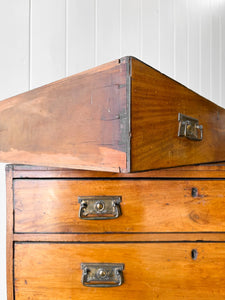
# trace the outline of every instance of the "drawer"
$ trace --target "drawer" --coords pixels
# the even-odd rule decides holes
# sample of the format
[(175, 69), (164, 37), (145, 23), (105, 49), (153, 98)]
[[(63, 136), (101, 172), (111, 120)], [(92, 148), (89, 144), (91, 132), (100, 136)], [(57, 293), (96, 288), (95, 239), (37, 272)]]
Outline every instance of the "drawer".
[[(74, 299), (85, 300), (90, 299), (94, 300), (105, 299), (121, 300), (125, 298), (130, 299), (191, 299), (225, 299), (224, 277), (225, 261), (225, 243), (161, 243), (99, 244), (53, 243), (15, 243), (14, 269), (15, 295), (16, 300), (34, 299), (63, 300)], [(124, 263), (123, 277), (124, 281), (121, 286), (105, 288), (101, 287), (87, 287), (82, 284), (82, 276), (81, 263)]]
[(103, 65), (13, 97), (0, 103), (0, 161), (13, 163), (99, 171), (120, 172), (126, 173), (194, 164), (225, 161), (225, 109), (209, 101), (182, 85), (133, 57), (124, 57)]
[[(148, 180), (122, 180), (56, 179), (16, 179), (14, 182), (14, 230), (18, 233), (45, 233), (106, 232), (110, 233), (115, 232), (205, 232), (215, 231), (220, 232), (225, 231), (225, 180)], [(116, 219), (87, 220), (79, 217), (80, 204), (77, 199), (83, 196), (119, 196), (121, 200), (120, 206), (122, 214)]]

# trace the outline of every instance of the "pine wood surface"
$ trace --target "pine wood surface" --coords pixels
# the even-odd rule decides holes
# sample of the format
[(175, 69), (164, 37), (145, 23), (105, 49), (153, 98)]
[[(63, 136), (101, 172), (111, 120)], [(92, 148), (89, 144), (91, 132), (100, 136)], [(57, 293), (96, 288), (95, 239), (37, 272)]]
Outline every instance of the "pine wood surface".
[[(131, 105), (131, 128), (132, 132), (131, 145), (131, 168), (132, 172), (160, 168), (208, 162), (214, 162), (224, 160), (225, 148), (225, 139), (221, 136), (225, 136), (225, 110), (204, 98), (175, 81), (140, 61), (132, 58), (131, 69), (132, 82), (131, 87), (132, 100)], [(185, 138), (178, 137), (178, 113), (180, 113), (198, 119), (200, 125), (203, 125), (203, 137), (202, 141), (192, 141)]]
[[(47, 299), (113, 299), (137, 299), (141, 297), (145, 300), (152, 299), (224, 299), (223, 276), (225, 263), (224, 254), (225, 232), (220, 231), (224, 223), (223, 218), (224, 193), (225, 165), (221, 164), (192, 166), (175, 168), (131, 174), (113, 174), (105, 172), (95, 172), (30, 166), (12, 165), (7, 166), (7, 247), (8, 300)], [(219, 230), (210, 232), (206, 231), (166, 232), (137, 232), (85, 233), (16, 233), (14, 221), (17, 213), (14, 209), (19, 196), (25, 205), (20, 207), (26, 211), (23, 224), (29, 223), (33, 227), (40, 219), (39, 214), (43, 206), (34, 205), (36, 201), (47, 204), (49, 200), (54, 201), (57, 205), (48, 205), (44, 208), (55, 210), (59, 204), (64, 215), (64, 204), (78, 202), (73, 191), (79, 191), (78, 183), (84, 189), (95, 191), (110, 190), (128, 192), (131, 202), (135, 202), (131, 192), (135, 193), (136, 197), (151, 199), (145, 207), (145, 211), (155, 203), (159, 207), (154, 212), (150, 211), (143, 216), (149, 220), (142, 224), (144, 229), (150, 226), (160, 216), (169, 219), (164, 210), (172, 205), (177, 214), (177, 222), (173, 221), (176, 228), (190, 225), (190, 228), (215, 228)], [(81, 275), (80, 262), (125, 262), (124, 276), (126, 281), (120, 288), (85, 288), (81, 283)], [(205, 219), (202, 213), (200, 220), (211, 220), (203, 225), (181, 215), (191, 207), (197, 207), (198, 211), (205, 212)], [(134, 223), (128, 225), (140, 227), (140, 208), (137, 212), (122, 199), (122, 218), (126, 217), (126, 207), (133, 211), (136, 216), (132, 216)], [(192, 183), (199, 184), (200, 197), (194, 198), (190, 196)], [(198, 255), (196, 261), (191, 258), (192, 249), (197, 249)], [(160, 201), (156, 201), (151, 198), (157, 194), (163, 196)], [(169, 198), (171, 204), (163, 206), (164, 201)], [(108, 229), (103, 225), (98, 225), (98, 229)], [(28, 216), (27, 204), (33, 217)], [(126, 228), (128, 224), (124, 222), (120, 224)], [(144, 200), (140, 200), (141, 206), (144, 207)], [(54, 192), (58, 182), (58, 193)], [(77, 214), (73, 215), (73, 221), (77, 219)], [(46, 184), (52, 182), (48, 190)], [(161, 204), (163, 208), (160, 214), (159, 208)], [(144, 193), (143, 187), (147, 189), (148, 193)], [(135, 192), (135, 183), (139, 187)], [(157, 190), (153, 188), (159, 183)], [(43, 197), (47, 193), (47, 201)], [(41, 183), (38, 189), (37, 181)], [(44, 221), (49, 222), (48, 216)], [(184, 190), (185, 184), (188, 189)]]
[(127, 137), (122, 131), (126, 129), (121, 123), (126, 116), (127, 104), (126, 93), (127, 63), (116, 60), (112, 62), (33, 90), (11, 98), (0, 103), (0, 161), (6, 162), (28, 164), (28, 163), (49, 166), (57, 166), (93, 170), (103, 170), (117, 172), (121, 169), (127, 169), (126, 155)]
[[(225, 161), (225, 121), (225, 110), (144, 63), (133, 57), (125, 57), (115, 61), (63, 79), (6, 100), (0, 103), (0, 161), (7, 162), (77, 169), (116, 172), (134, 172), (201, 163)], [(178, 112), (198, 119), (203, 128), (203, 141), (194, 141), (184, 138), (178, 137)]]
[[(14, 206), (15, 232), (37, 232), (42, 233), (79, 232), (83, 233), (88, 232), (191, 232), (196, 232), (225, 231), (225, 180), (112, 180), (69, 180), (51, 179), (49, 180), (33, 179), (31, 180), (14, 180)], [(119, 218), (112, 220), (83, 220), (78, 217), (80, 205), (78, 202), (78, 196), (121, 196), (122, 200), (121, 204), (122, 214)], [(192, 189), (197, 187), (198, 193), (196, 197), (192, 197)]]
[[(49, 243), (19, 244), (15, 243), (15, 296), (17, 300), (32, 299), (66, 300), (71, 299), (97, 299), (130, 299), (173, 299), (224, 299), (225, 295), (224, 283), (225, 249), (225, 243), (182, 243), (122, 244), (53, 244)], [(105, 262), (125, 264), (124, 275), (124, 283), (121, 287), (107, 288), (100, 288), (84, 287), (81, 282), (82, 273), (80, 263), (100, 263)], [(193, 259), (191, 254), (193, 249), (197, 250), (197, 259)]]

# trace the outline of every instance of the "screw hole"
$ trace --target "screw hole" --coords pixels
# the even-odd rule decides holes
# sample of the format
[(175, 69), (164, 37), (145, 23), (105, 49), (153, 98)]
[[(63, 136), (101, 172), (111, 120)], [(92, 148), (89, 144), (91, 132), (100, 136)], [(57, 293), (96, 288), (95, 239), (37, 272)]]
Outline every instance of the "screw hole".
[(196, 249), (192, 249), (191, 254), (192, 259), (195, 260), (197, 259), (198, 253)]

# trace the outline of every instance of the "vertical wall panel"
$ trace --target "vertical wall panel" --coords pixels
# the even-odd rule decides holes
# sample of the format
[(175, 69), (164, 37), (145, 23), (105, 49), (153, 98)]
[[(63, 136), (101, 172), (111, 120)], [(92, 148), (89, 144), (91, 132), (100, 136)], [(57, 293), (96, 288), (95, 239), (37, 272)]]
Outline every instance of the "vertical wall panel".
[(187, 69), (188, 71), (187, 64), (187, 18), (187, 0), (180, 0), (174, 2), (174, 33), (175, 37), (174, 56), (174, 78), (178, 81), (183, 83), (181, 84), (187, 85)]
[(218, 104), (219, 104), (220, 86), (219, 73), (220, 75), (219, 69), (220, 71), (220, 52), (219, 45), (220, 47), (219, 36), (220, 36), (219, 31), (220, 33), (219, 26), (219, 13), (220, 15), (219, 8), (219, 1), (211, 0), (212, 23), (212, 39), (211, 48), (211, 78), (212, 96), (211, 100)]
[(188, 34), (189, 38), (188, 49), (188, 61), (189, 65), (188, 82), (188, 86), (195, 91), (199, 93), (200, 93), (200, 61), (201, 63), (200, 54), (200, 19), (201, 14), (200, 12), (201, 6), (199, 1), (193, 0), (188, 0)]
[[(6, 1), (0, 1), (0, 37), (1, 41), (0, 54), (0, 100), (4, 99), (25, 91), (29, 89), (29, 0), (23, 0), (19, 1), (15, 0), (8, 0)], [(5, 164), (0, 163), (0, 300), (7, 300), (6, 285), (6, 198), (5, 175)]]
[(120, 0), (96, 0), (96, 55), (95, 64), (99, 65), (100, 64), (116, 59), (120, 57)]
[(200, 61), (201, 67), (200, 88), (199, 93), (205, 97), (209, 99), (210, 97), (210, 67), (211, 69), (210, 63), (211, 45), (210, 41), (211, 19), (210, 15), (211, 13), (210, 0), (204, 0), (204, 6), (201, 7), (201, 57), (201, 63)]
[(0, 37), (1, 41), (0, 58), (0, 100), (28, 90), (29, 86), (29, 12), (29, 0), (23, 0), (19, 1), (15, 0), (9, 0), (5, 1), (0, 1)]
[(159, 52), (160, 46), (160, 38), (159, 31), (160, 33), (159, 20), (159, 1), (157, 0), (142, 0), (142, 18), (141, 22), (142, 26), (142, 59), (147, 63), (153, 67), (159, 69), (160, 51)]
[(172, 0), (160, 0), (160, 71), (171, 77), (174, 77), (174, 1)]
[(95, 0), (68, 0), (67, 9), (67, 56), (67, 66), (68, 74), (66, 75), (71, 75), (89, 68), (93, 67), (95, 62)]
[(120, 47), (121, 51), (120, 52), (120, 56), (125, 56), (130, 55), (138, 57), (141, 57), (141, 29), (140, 25), (141, 19), (141, 0), (121, 0), (120, 3), (121, 6), (120, 9), (121, 16), (120, 17), (121, 34)]
[(31, 72), (30, 70), (31, 78), (31, 88), (33, 88), (59, 79), (65, 76), (66, 59), (65, 54), (65, 18), (66, 14), (65, 5), (65, 0), (32, 0), (31, 13)]
[(220, 51), (221, 55), (220, 56), (220, 61), (221, 75), (220, 79), (221, 87), (220, 85), (221, 91), (221, 104), (224, 108), (225, 106), (225, 5), (224, 1), (222, 1), (220, 7), (221, 19), (221, 23), (220, 42), (221, 47)]

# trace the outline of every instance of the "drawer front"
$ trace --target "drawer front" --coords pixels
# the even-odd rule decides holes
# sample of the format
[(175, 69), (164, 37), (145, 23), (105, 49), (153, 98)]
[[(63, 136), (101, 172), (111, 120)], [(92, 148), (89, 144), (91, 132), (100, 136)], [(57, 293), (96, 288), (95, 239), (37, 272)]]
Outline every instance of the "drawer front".
[[(225, 243), (148, 243), (114, 244), (78, 244), (30, 243), (24, 244), (16, 243), (14, 264), (15, 300), (34, 299), (63, 300), (74, 299), (85, 300), (114, 299), (121, 300), (125, 298), (130, 299), (192, 299), (225, 299), (224, 279), (225, 259)], [(104, 263), (124, 263), (123, 277), (124, 281), (121, 286), (104, 288), (100, 287), (87, 287), (82, 284), (82, 276), (81, 263)]]
[[(42, 233), (97, 232), (208, 232), (215, 231), (220, 232), (225, 231), (225, 180), (106, 180), (93, 180), (38, 179), (34, 180), (14, 180), (14, 223), (15, 232), (22, 232), (29, 233), (38, 232)], [(87, 196), (95, 198), (98, 196), (117, 196), (122, 200), (119, 204), (122, 213), (119, 217), (114, 219), (88, 220), (78, 217), (81, 205), (78, 201), (81, 196)]]

